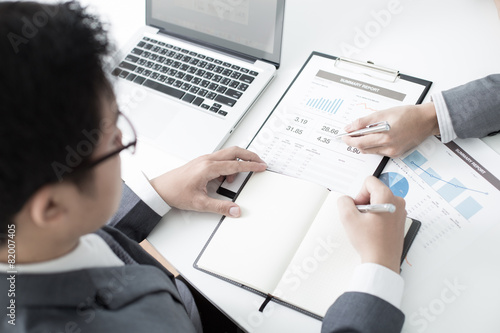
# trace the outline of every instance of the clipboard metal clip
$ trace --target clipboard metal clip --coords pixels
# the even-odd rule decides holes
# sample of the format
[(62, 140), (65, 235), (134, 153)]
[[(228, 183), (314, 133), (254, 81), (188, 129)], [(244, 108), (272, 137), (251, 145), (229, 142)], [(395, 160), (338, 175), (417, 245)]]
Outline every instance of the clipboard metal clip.
[(376, 65), (372, 62), (362, 62), (357, 60), (340, 57), (336, 59), (334, 66), (339, 68), (348, 70), (365, 75), (379, 79), (385, 80), (393, 83), (400, 77), (400, 71)]

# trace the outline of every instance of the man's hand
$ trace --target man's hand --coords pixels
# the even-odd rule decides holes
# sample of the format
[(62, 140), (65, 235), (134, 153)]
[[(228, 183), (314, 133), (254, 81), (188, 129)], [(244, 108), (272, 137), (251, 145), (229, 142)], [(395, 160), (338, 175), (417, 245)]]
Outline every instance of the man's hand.
[[(404, 237), (404, 227), (406, 215), (405, 202), (402, 198), (394, 196), (388, 187), (375, 177), (371, 176), (366, 179), (360, 194), (355, 200), (346, 196), (339, 198), (338, 202), (340, 217), (349, 236), (351, 242), (359, 254), (363, 263), (374, 263), (382, 265), (394, 271), (399, 274), (400, 270), (400, 262), (402, 253)], [(395, 213), (360, 213), (355, 206), (357, 204), (381, 204), (384, 203), (393, 203), (396, 207)]]
[(219, 200), (212, 198), (207, 195), (207, 186), (208, 182), (214, 179), (222, 179), (223, 176), (227, 176), (228, 181), (233, 181), (235, 173), (252, 171), (257, 172), (264, 171), (267, 166), (264, 161), (259, 158), (257, 154), (238, 147), (232, 147), (199, 157), (178, 168), (164, 174), (152, 180), (151, 184), (169, 206), (181, 209), (192, 210), (203, 212), (212, 212), (233, 217), (240, 217), (240, 208), (236, 203), (224, 200)]
[(356, 137), (344, 136), (343, 141), (350, 146), (357, 147), (363, 153), (375, 154), (396, 157), (415, 147), (429, 136), (439, 134), (439, 128), (435, 109), (433, 103), (428, 103), (421, 105), (413, 105), (396, 107), (380, 111), (359, 119), (347, 126), (345, 130), (349, 132), (363, 128), (370, 124), (387, 120), (391, 127), (390, 131), (362, 136)]

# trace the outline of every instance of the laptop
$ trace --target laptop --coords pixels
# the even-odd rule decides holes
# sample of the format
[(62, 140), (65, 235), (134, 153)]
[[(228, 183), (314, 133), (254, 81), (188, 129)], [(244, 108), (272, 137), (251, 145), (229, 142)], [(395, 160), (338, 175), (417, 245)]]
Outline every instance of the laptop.
[(146, 0), (146, 25), (130, 41), (120, 53), (113, 64), (112, 73), (116, 78), (115, 83), (118, 104), (121, 110), (135, 126), (139, 140), (160, 148), (167, 153), (186, 160), (218, 150), (224, 143), (272, 80), (279, 66), (282, 40), (285, 0)]

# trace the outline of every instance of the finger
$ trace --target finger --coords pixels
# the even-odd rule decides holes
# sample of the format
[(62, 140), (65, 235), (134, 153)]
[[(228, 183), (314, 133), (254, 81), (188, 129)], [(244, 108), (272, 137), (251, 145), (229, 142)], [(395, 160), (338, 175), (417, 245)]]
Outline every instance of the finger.
[(379, 121), (376, 113), (370, 115), (356, 119), (356, 120), (344, 127), (345, 132), (349, 132), (363, 128), (369, 125)]
[(265, 163), (257, 154), (246, 149), (239, 147), (236, 146), (220, 150), (210, 155), (211, 160), (216, 160), (220, 161), (227, 160), (233, 160), (240, 159), (246, 161)]
[(392, 139), (389, 135), (381, 133), (382, 134), (371, 134), (360, 137), (353, 137), (345, 136), (341, 139), (349, 146), (358, 148), (361, 153), (365, 154), (369, 154), (393, 157), (399, 157), (407, 150), (407, 146), (399, 142)]
[(371, 176), (366, 179), (365, 183), (366, 187), (366, 191), (370, 194), (370, 204), (394, 203), (396, 201), (394, 195), (387, 185), (386, 185), (376, 177)]
[(386, 203), (380, 198), (385, 198), (389, 196), (393, 196), (389, 188), (384, 184), (377, 178), (373, 176), (370, 176), (366, 178), (360, 191), (354, 200), (355, 204), (363, 204)]
[(260, 172), (266, 170), (267, 165), (259, 162), (253, 162), (233, 160), (227, 161), (217, 161), (210, 164), (206, 174), (207, 179), (214, 179), (220, 176), (233, 175), (242, 172)]
[(203, 206), (199, 209), (202, 211), (215, 213), (231, 217), (241, 217), (241, 210), (239, 206), (231, 201), (221, 200), (215, 199), (207, 196), (203, 198)]
[(370, 202), (370, 193), (367, 188), (366, 185), (367, 180), (365, 178), (365, 180), (360, 191), (355, 198), (354, 201), (355, 204), (369, 204)]
[(343, 223), (349, 223), (349, 221), (357, 221), (358, 214), (360, 214), (360, 213), (357, 209), (353, 200), (353, 199), (347, 196), (341, 196), (337, 201), (338, 208), (339, 210), (339, 214), (340, 218)]
[(236, 174), (231, 174), (226, 176), (226, 181), (230, 183), (232, 183), (234, 180), (236, 176)]
[(370, 134), (362, 136), (352, 137), (347, 135), (342, 137), (343, 142), (348, 145), (364, 150), (382, 147), (386, 146), (389, 141), (386, 133), (376, 133), (374, 134)]
[(405, 207), (406, 205), (406, 201), (401, 197), (395, 196), (394, 198), (395, 202), (394, 203), (396, 206), (396, 210), (404, 210), (404, 216), (408, 215), (407, 214)]
[[(369, 203), (370, 204), (376, 204), (391, 203), (396, 206), (396, 212), (405, 216), (406, 216), (405, 205), (405, 200), (402, 198), (394, 195), (390, 189), (376, 177), (370, 176), (365, 181), (362, 190), (360, 194), (364, 196), (363, 199), (363, 204)], [(361, 204), (361, 202), (357, 203), (357, 198), (355, 199), (356, 204)], [(368, 197), (368, 203), (366, 200)]]

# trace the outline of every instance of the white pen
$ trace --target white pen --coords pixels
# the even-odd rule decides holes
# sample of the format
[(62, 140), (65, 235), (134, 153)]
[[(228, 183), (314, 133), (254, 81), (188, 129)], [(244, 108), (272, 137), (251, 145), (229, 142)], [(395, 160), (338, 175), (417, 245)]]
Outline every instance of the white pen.
[(364, 213), (367, 212), (379, 213), (386, 212), (394, 213), (396, 209), (396, 207), (392, 204), (375, 204), (371, 205), (356, 205), (356, 206), (359, 211)]
[(362, 129), (351, 132), (342, 133), (337, 135), (334, 137), (335, 139), (340, 138), (347, 135), (350, 136), (360, 136), (370, 134), (383, 132), (388, 131), (390, 130), (390, 126), (388, 122), (386, 121), (381, 121), (383, 122), (379, 122), (372, 124), (371, 124)]

